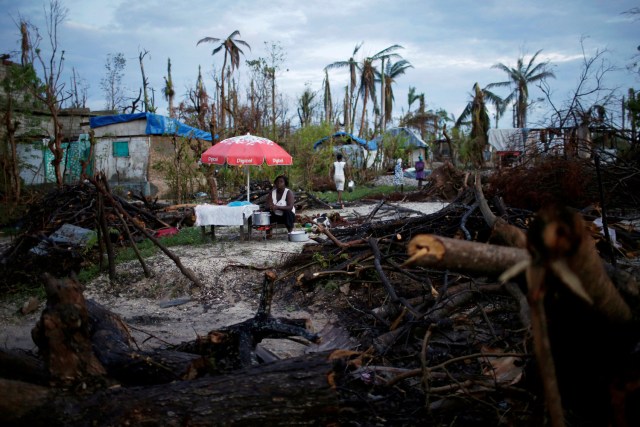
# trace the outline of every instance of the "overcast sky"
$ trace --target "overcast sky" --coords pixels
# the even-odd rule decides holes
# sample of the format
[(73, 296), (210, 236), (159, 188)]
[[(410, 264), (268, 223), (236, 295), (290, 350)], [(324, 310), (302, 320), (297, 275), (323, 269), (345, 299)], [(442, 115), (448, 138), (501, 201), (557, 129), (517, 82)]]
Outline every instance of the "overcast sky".
[[(622, 95), (630, 87), (640, 88), (639, 78), (626, 70), (640, 46), (639, 16), (623, 13), (640, 6), (640, 1), (620, 0), (461, 0), (356, 0), (301, 1), (297, 0), (241, 0), (231, 1), (209, 0), (62, 0), (68, 11), (67, 19), (59, 30), (59, 47), (65, 50), (65, 73), (73, 68), (90, 84), (88, 106), (94, 110), (105, 108), (104, 96), (100, 88), (107, 54), (122, 52), (127, 59), (125, 86), (136, 91), (142, 84), (137, 54), (142, 50), (149, 51), (144, 64), (149, 83), (155, 88), (159, 113), (166, 114), (166, 104), (161, 95), (169, 57), (172, 63), (172, 75), (178, 98), (182, 99), (188, 87), (193, 86), (201, 64), (209, 93), (213, 87), (211, 75), (214, 63), (220, 69), (224, 55), (211, 56), (213, 44), (196, 45), (198, 40), (207, 36), (224, 39), (237, 29), (252, 50), (245, 48), (240, 70), (247, 69), (244, 60), (269, 57), (264, 43), (280, 42), (286, 58), (276, 82), (291, 102), (290, 116), (295, 116), (295, 101), (309, 84), (312, 90), (320, 91), (326, 65), (349, 58), (357, 44), (364, 42), (356, 59), (371, 55), (394, 44), (404, 46), (398, 52), (414, 66), (395, 85), (394, 117), (406, 111), (408, 87), (413, 86), (418, 94), (424, 93), (428, 109), (443, 109), (457, 117), (468, 102), (473, 84), (477, 82), (483, 87), (490, 83), (506, 80), (506, 73), (491, 67), (498, 62), (514, 67), (519, 56), (529, 57), (541, 48), (540, 61), (550, 60), (557, 78), (550, 81), (556, 104), (568, 97), (577, 84), (583, 59), (583, 46), (588, 58), (598, 51), (607, 50), (606, 60), (619, 70), (606, 74), (606, 87), (620, 87)], [(19, 62), (19, 34), (15, 23), (20, 17), (27, 18), (46, 36), (43, 10), (47, 0), (0, 0), (0, 53), (16, 53), (12, 58)], [(330, 83), (337, 102), (347, 82), (346, 71), (330, 71)], [(500, 127), (512, 127), (508, 116), (500, 121)], [(542, 94), (533, 86), (530, 97), (538, 97)], [(530, 116), (540, 120), (534, 111)], [(40, 46), (47, 47), (46, 38)]]

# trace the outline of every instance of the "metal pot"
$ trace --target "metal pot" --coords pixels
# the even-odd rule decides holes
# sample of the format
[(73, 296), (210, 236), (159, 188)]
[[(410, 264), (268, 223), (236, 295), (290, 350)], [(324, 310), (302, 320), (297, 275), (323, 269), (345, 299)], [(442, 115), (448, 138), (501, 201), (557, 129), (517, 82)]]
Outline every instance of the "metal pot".
[(252, 225), (255, 226), (266, 226), (270, 225), (270, 212), (265, 212), (257, 211), (252, 214)]
[(308, 240), (309, 239), (308, 234), (304, 231), (293, 231), (288, 234), (288, 237), (289, 241), (294, 242), (303, 242)]

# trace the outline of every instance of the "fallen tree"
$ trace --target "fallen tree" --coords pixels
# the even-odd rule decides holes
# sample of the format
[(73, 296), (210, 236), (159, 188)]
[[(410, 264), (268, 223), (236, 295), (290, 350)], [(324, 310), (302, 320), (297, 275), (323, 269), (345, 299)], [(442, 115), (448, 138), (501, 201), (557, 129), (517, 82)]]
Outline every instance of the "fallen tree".
[(315, 422), (326, 423), (339, 421), (344, 410), (367, 411), (356, 402), (340, 396), (339, 388), (349, 359), (339, 353), (316, 353), (305, 356), (262, 365), (225, 375), (144, 387), (126, 387), (94, 389), (86, 391), (55, 389), (16, 381), (0, 380), (0, 391), (4, 397), (0, 404), (0, 419), (4, 425), (58, 426), (163, 425), (174, 426), (193, 425), (278, 424), (285, 420), (292, 424)]

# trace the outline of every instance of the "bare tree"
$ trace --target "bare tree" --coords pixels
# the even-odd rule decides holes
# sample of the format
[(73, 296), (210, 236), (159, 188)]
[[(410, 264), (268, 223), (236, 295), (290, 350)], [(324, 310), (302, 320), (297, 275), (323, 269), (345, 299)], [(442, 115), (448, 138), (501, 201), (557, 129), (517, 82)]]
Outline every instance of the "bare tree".
[(122, 82), (125, 66), (126, 68), (126, 59), (123, 53), (109, 53), (105, 62), (105, 75), (102, 79), (100, 85), (105, 96), (106, 104), (106, 109), (111, 110), (123, 110), (124, 106), (125, 96)]
[(17, 133), (20, 128), (24, 129), (26, 121), (32, 121), (26, 117), (33, 108), (33, 98), (29, 96), (28, 88), (36, 83), (37, 79), (31, 65), (24, 66), (8, 63), (5, 74), (0, 82), (1, 87), (0, 96), (0, 111), (2, 111), (2, 125), (5, 131), (5, 137), (0, 142), (0, 170), (3, 177), (5, 200), (15, 205), (19, 202), (21, 195), (21, 181), (19, 173), (19, 159), (17, 153)]
[(149, 83), (145, 73), (143, 59), (150, 52), (146, 50), (139, 52), (139, 60), (142, 77), (142, 84), (143, 100), (144, 112), (150, 112), (154, 113), (156, 110), (152, 97), (151, 99), (148, 94), (149, 87)]
[(483, 91), (477, 83), (475, 83), (474, 88), (475, 95), (472, 104), (472, 123), (470, 136), (472, 138), (469, 152), (472, 163), (478, 169), (482, 168), (483, 164), (483, 152), (487, 144), (488, 138), (487, 134), (490, 126), (490, 119), (486, 108)]
[(5, 137), (0, 142), (0, 170), (4, 187), (5, 200), (15, 206), (19, 202), (21, 195), (21, 181), (19, 173), (19, 159), (17, 153), (17, 134), (19, 129), (24, 127), (27, 121), (32, 121), (32, 117), (26, 118), (34, 108), (33, 96), (34, 88), (41, 85), (30, 60), (30, 41), (29, 24), (22, 19), (18, 24), (21, 37), (21, 46), (22, 50), (21, 65), (17, 65), (8, 61), (9, 55), (2, 55), (1, 59), (5, 61), (6, 71), (0, 81), (1, 88), (0, 93), (0, 106), (2, 125), (5, 131)]
[(278, 117), (285, 117), (283, 105), (278, 108), (276, 89), (276, 78), (285, 60), (286, 56), (279, 42), (265, 42), (265, 46), (268, 52), (268, 58), (259, 58), (255, 60), (247, 61), (252, 77), (252, 92), (248, 95), (257, 110), (264, 112), (270, 111), (262, 126), (271, 128), (270, 135), (271, 138), (278, 138), (276, 124)]
[[(54, 157), (52, 161), (57, 184), (60, 188), (64, 182), (60, 166), (62, 162), (64, 152), (62, 148), (62, 126), (59, 116), (60, 109), (67, 97), (64, 90), (65, 85), (61, 81), (64, 59), (64, 50), (59, 51), (58, 32), (59, 27), (67, 17), (68, 10), (57, 0), (51, 0), (48, 6), (44, 10), (50, 53), (49, 58), (44, 58), (45, 52), (39, 48), (39, 44), (42, 39), (36, 27), (31, 26), (25, 21), (26, 26), (33, 30), (28, 39), (30, 60), (32, 64), (37, 63), (43, 79), (43, 84), (34, 85), (32, 89), (35, 97), (44, 103), (51, 116), (53, 128), (53, 134), (49, 141), (48, 146)], [(20, 29), (25, 28), (21, 22)]]
[(250, 114), (254, 121), (254, 130), (257, 132), (262, 132), (262, 128), (266, 127), (267, 123), (267, 118), (265, 112), (269, 110), (269, 106), (268, 102), (270, 97), (270, 92), (268, 88), (270, 80), (265, 70), (267, 66), (265, 58), (258, 58), (258, 59), (245, 61), (248, 67), (251, 80), (250, 87), (247, 97), (250, 101)]
[(613, 66), (609, 63), (606, 50), (597, 50), (593, 56), (588, 57), (582, 43), (583, 64), (576, 88), (568, 99), (559, 105), (555, 104), (552, 99), (552, 91), (545, 81), (541, 82), (540, 87), (552, 109), (551, 117), (549, 117), (550, 127), (580, 129), (581, 133), (576, 141), (578, 151), (587, 152), (591, 151), (589, 135), (585, 132), (592, 123), (597, 123), (601, 126), (606, 126), (611, 128), (618, 127), (616, 123), (617, 111), (619, 111), (619, 98), (616, 88), (607, 87), (605, 78), (608, 73), (614, 70)]
[(82, 79), (76, 71), (74, 66), (74, 68), (72, 68), (71, 87), (69, 94), (71, 101), (71, 108), (86, 108), (87, 95), (88, 89), (88, 85), (86, 80)]
[(269, 55), (269, 66), (264, 69), (271, 81), (271, 115), (272, 125), (271, 138), (277, 138), (276, 121), (278, 113), (276, 107), (276, 75), (281, 69), (283, 63), (284, 63), (286, 56), (279, 42), (271, 42), (270, 46), (266, 41), (264, 46), (267, 47)]
[(30, 40), (29, 25), (25, 20), (21, 20), (19, 24), (19, 28), (21, 36), (21, 64), (23, 67), (28, 65), (32, 63), (30, 55), (31, 45)]
[(125, 105), (122, 110), (125, 115), (127, 112), (134, 113), (138, 110), (142, 111), (142, 110), (138, 105), (140, 102), (142, 98), (142, 88), (139, 88), (139, 92), (136, 98), (129, 98), (130, 105)]
[(631, 130), (631, 141), (637, 144), (637, 129), (640, 124), (640, 94), (633, 89), (634, 88), (629, 88), (628, 93), (628, 99), (623, 102), (624, 107), (628, 113), (622, 117), (622, 128), (625, 129), (625, 119), (628, 119)]

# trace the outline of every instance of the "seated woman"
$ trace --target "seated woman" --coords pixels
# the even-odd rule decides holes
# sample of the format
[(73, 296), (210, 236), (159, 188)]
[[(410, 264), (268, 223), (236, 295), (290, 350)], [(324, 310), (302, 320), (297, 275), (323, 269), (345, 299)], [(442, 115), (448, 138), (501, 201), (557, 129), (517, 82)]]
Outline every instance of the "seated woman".
[[(274, 188), (271, 193), (271, 197), (267, 197), (266, 205), (271, 213), (270, 221), (272, 224), (277, 223), (284, 224), (289, 232), (293, 230), (295, 219), (295, 206), (294, 208), (295, 199), (293, 191), (287, 188), (288, 184), (288, 179), (285, 175), (280, 175), (274, 179)], [(271, 230), (269, 229), (267, 233), (267, 237), (271, 237)]]

